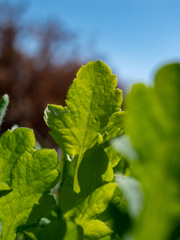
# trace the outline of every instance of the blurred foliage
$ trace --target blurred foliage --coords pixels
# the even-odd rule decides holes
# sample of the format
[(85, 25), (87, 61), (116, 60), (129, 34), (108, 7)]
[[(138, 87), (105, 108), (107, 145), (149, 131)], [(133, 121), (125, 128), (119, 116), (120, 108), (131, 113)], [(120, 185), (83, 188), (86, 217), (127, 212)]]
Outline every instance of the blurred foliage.
[(131, 167), (133, 174), (141, 183), (145, 198), (144, 207), (134, 226), (133, 233), (135, 240), (148, 240), (152, 239), (157, 240), (161, 240), (180, 239), (179, 227), (180, 221), (180, 148), (180, 129), (179, 125), (180, 121), (180, 64), (172, 64), (164, 67), (159, 70), (155, 78), (155, 82), (154, 87), (147, 87), (142, 84), (137, 84), (133, 86), (131, 91), (126, 100), (126, 108), (128, 113), (127, 122), (129, 135), (133, 145), (139, 157), (139, 160), (131, 162)]
[(110, 141), (112, 145), (122, 156), (124, 162), (129, 169), (132, 177), (127, 176), (122, 167), (123, 163), (121, 160), (116, 168), (116, 180), (127, 202), (129, 215), (132, 217), (131, 226), (123, 237), (123, 240), (148, 240), (152, 239), (157, 240), (180, 240), (180, 158), (180, 129), (179, 125), (180, 121), (180, 63), (167, 65), (161, 68), (156, 74), (154, 86), (147, 87), (143, 84), (137, 84), (133, 86), (126, 99), (125, 108), (127, 111), (127, 116), (126, 120), (127, 128), (126, 134)]

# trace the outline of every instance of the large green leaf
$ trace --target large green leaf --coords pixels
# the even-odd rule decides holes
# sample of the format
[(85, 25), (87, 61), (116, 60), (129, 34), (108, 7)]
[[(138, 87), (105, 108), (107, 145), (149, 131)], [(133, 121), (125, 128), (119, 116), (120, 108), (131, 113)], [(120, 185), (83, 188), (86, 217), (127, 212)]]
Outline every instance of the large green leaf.
[(48, 105), (45, 111), (45, 121), (52, 131), (50, 133), (55, 140), (65, 152), (75, 157), (75, 163), (76, 165), (74, 183), (74, 191), (78, 193), (80, 190), (78, 179), (78, 170), (85, 152), (96, 144), (105, 141), (122, 133), (123, 132), (124, 112), (120, 111), (122, 100), (122, 91), (118, 89), (115, 89), (117, 82), (116, 76), (112, 74), (109, 67), (101, 61), (96, 61), (81, 67), (77, 74), (77, 77), (69, 89), (66, 102), (67, 107), (65, 107), (54, 105)]
[(99, 187), (85, 198), (82, 198), (81, 194), (77, 194), (73, 192), (72, 188), (68, 188), (66, 185), (62, 190), (60, 200), (60, 205), (66, 219), (71, 220), (73, 219), (77, 225), (79, 225), (83, 228), (84, 236), (85, 238), (94, 239), (98, 239), (103, 237), (112, 233), (112, 230), (107, 227), (104, 222), (99, 220), (98, 217), (100, 214), (106, 210), (112, 198), (113, 198), (114, 192), (117, 186), (115, 183), (108, 183)]
[(0, 100), (0, 126), (1, 124), (6, 111), (7, 107), (9, 103), (9, 97), (6, 93)]
[(180, 64), (173, 64), (164, 67), (157, 73), (154, 87), (146, 87), (142, 84), (138, 84), (133, 87), (127, 98), (127, 107), (128, 115), (127, 119), (128, 123), (128, 133), (131, 139), (133, 145), (139, 156), (139, 160), (132, 163), (134, 175), (138, 178), (142, 185), (145, 197), (144, 208), (137, 222), (136, 227), (134, 230), (134, 237), (138, 240), (148, 240), (152, 239), (157, 240), (169, 240), (173, 230), (178, 225), (180, 213), (180, 199), (179, 195), (180, 177), (180, 162), (179, 158), (180, 154), (180, 129), (179, 125), (180, 121)]
[[(11, 174), (11, 184), (12, 190), (5, 193), (3, 195), (0, 199), (0, 206), (4, 206), (0, 210), (0, 218), (2, 229), (0, 239), (5, 240), (13, 240), (16, 236), (15, 231), (19, 226), (24, 225), (28, 222), (30, 216), (35, 204), (40, 204), (41, 199), (44, 193), (50, 189), (56, 184), (59, 177), (59, 173), (56, 169), (58, 159), (55, 150), (39, 150), (31, 154), (27, 152), (23, 153), (16, 161), (12, 169)], [(35, 216), (31, 218), (31, 223), (37, 221), (38, 221)], [(37, 218), (40, 217), (38, 213)]]
[(33, 130), (26, 128), (17, 128), (12, 132), (8, 130), (1, 136), (0, 141), (0, 181), (3, 182), (7, 183), (9, 186), (10, 182), (10, 172), (15, 162), (20, 155), (26, 151), (29, 152), (33, 152), (33, 148), (35, 143), (35, 140)]

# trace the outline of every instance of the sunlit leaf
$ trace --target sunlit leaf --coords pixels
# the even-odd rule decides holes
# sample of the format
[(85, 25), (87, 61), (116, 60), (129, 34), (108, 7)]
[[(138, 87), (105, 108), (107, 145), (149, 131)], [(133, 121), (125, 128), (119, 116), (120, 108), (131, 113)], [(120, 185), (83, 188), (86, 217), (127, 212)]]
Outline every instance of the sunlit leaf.
[(120, 111), (122, 100), (122, 91), (118, 89), (115, 89), (117, 82), (116, 76), (112, 74), (110, 69), (107, 65), (100, 61), (99, 61), (89, 63), (78, 71), (77, 77), (69, 89), (66, 102), (67, 107), (65, 107), (54, 105), (48, 105), (45, 111), (45, 115), (44, 119), (51, 130), (50, 134), (64, 151), (68, 154), (75, 156), (76, 164), (74, 183), (74, 191), (80, 192), (80, 188), (78, 180), (78, 170), (83, 158), (83, 154), (97, 143), (103, 143), (111, 138), (121, 134), (123, 132), (124, 112)]
[[(57, 156), (54, 150), (47, 150), (45, 149), (34, 152), (32, 155), (30, 153), (26, 152), (21, 155), (16, 161), (12, 169), (11, 174), (11, 184), (12, 190), (0, 198), (0, 206), (4, 206), (0, 210), (0, 220), (2, 224), (2, 230), (1, 234), (0, 239), (5, 240), (11, 240), (15, 239), (16, 235), (16, 230), (19, 226), (24, 225), (28, 222), (31, 212), (35, 204), (40, 204), (40, 201), (44, 193), (50, 189), (56, 184), (59, 177), (58, 171), (55, 170), (57, 163)], [(32, 222), (38, 221), (38, 214), (31, 219)]]

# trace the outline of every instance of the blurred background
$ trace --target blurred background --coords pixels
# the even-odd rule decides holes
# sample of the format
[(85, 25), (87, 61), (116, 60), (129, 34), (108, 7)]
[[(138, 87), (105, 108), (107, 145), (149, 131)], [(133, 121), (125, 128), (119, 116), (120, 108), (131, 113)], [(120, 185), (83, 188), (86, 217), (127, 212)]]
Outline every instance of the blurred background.
[(180, 23), (180, 0), (174, 0), (86, 0), (40, 0), (0, 1), (0, 97), (6, 93), (10, 95), (10, 104), (4, 121), (0, 130), (0, 134), (15, 124), (22, 127), (29, 127), (34, 129), (36, 137), (43, 147), (55, 147), (54, 141), (48, 133), (48, 129), (43, 120), (43, 112), (48, 103), (55, 104), (65, 105), (65, 99), (67, 91), (82, 64), (86, 64), (89, 61), (97, 60), (101, 59), (111, 67), (113, 73), (117, 75), (119, 88), (123, 89), (124, 93), (135, 82), (143, 82), (147, 84), (151, 84), (155, 72), (161, 65), (172, 62), (176, 62), (180, 60), (180, 33), (179, 29)]

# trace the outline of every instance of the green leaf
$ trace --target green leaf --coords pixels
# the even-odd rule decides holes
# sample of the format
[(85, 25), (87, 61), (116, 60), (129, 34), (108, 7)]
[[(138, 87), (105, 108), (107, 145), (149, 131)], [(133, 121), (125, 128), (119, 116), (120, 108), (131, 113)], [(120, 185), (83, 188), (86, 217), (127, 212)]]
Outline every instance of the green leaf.
[[(53, 210), (57, 203), (56, 202), (53, 195), (48, 195), (44, 194), (39, 200), (38, 206), (36, 203), (34, 206), (25, 225), (23, 225), (19, 226), (16, 230), (17, 234), (17, 240), (18, 240), (19, 236), (24, 233), (29, 236), (28, 240), (30, 238), (34, 240), (38, 239), (38, 234), (40, 233), (42, 228), (43, 228), (50, 223), (50, 220), (46, 219), (47, 218), (42, 218), (49, 214)], [(27, 238), (26, 236), (25, 239)], [(38, 222), (37, 220), (38, 218)]]
[[(119, 237), (122, 237), (125, 232), (131, 227), (131, 221), (130, 217), (128, 213), (127, 205), (127, 201), (125, 199), (121, 190), (117, 187), (114, 192), (113, 197), (108, 207), (103, 213), (98, 216), (98, 219), (105, 223), (105, 225), (113, 231), (113, 233), (112, 235), (108, 235), (110, 238), (115, 240), (120, 238)], [(119, 236), (118, 238), (117, 233)]]
[[(12, 132), (8, 129), (0, 138), (0, 181), (4, 182), (5, 183), (10, 184), (10, 172), (15, 162), (21, 154), (25, 152), (25, 151), (29, 152), (33, 152), (35, 150), (31, 149), (34, 147), (35, 141), (34, 134), (32, 130), (27, 128), (17, 128)], [(4, 190), (1, 188), (0, 188), (0, 189)]]
[(2, 121), (6, 111), (7, 107), (9, 103), (9, 97), (6, 93), (0, 100), (0, 126), (2, 123)]
[(155, 80), (155, 87), (147, 87), (142, 84), (138, 84), (133, 87), (126, 100), (128, 115), (127, 113), (128, 132), (132, 143), (139, 156), (139, 161), (132, 162), (134, 174), (137, 177), (141, 184), (144, 192), (145, 199), (144, 208), (140, 216), (137, 221), (134, 231), (134, 237), (138, 240), (148, 240), (152, 239), (157, 240), (169, 240), (172, 232), (177, 224), (180, 214), (180, 199), (179, 195), (180, 177), (180, 163), (179, 159), (180, 153), (180, 130), (179, 126), (180, 118), (180, 64), (172, 64), (164, 67), (158, 71)]
[(112, 233), (112, 230), (107, 227), (103, 222), (98, 219), (97, 219), (100, 214), (105, 211), (109, 204), (113, 196), (115, 190), (117, 186), (115, 183), (108, 183), (104, 185), (100, 187), (99, 187), (85, 198), (83, 200), (81, 195), (77, 195), (72, 199), (71, 197), (71, 202), (60, 202), (60, 205), (62, 209), (66, 208), (66, 211), (64, 215), (65, 218), (71, 220), (73, 219), (77, 225), (80, 225), (83, 229), (85, 239), (86, 238), (97, 238), (95, 239), (101, 238), (107, 235)]
[(121, 159), (121, 155), (115, 150), (113, 148), (110, 144), (109, 146), (109, 142), (105, 142), (105, 144), (103, 144), (104, 148), (104, 150), (109, 160), (108, 166), (106, 172), (102, 175), (102, 179), (107, 182), (109, 182), (113, 180), (114, 178), (114, 170), (113, 168), (118, 164)]
[(83, 195), (89, 194), (90, 193), (98, 186), (103, 182), (108, 181), (112, 181), (114, 177), (114, 175), (111, 164), (106, 153), (103, 148), (104, 147), (100, 147), (96, 148), (96, 146), (84, 152), (83, 160), (80, 165), (79, 167), (78, 176), (78, 181)]
[[(0, 210), (0, 218), (2, 225), (2, 231), (0, 239), (5, 240), (13, 240), (16, 236), (15, 231), (19, 226), (24, 225), (28, 222), (29, 217), (35, 204), (39, 204), (44, 193), (51, 189), (57, 182), (59, 178), (59, 174), (57, 170), (55, 170), (58, 160), (56, 152), (53, 150), (47, 150), (45, 149), (34, 152), (32, 155), (30, 153), (26, 152), (21, 155), (16, 161), (12, 169), (11, 174), (11, 185), (12, 189), (10, 193), (1, 197), (0, 200), (0, 206), (4, 206)], [(36, 220), (34, 215), (33, 222)]]
[(121, 155), (115, 150), (114, 149), (111, 145), (107, 144), (103, 146), (105, 147), (104, 149), (108, 157), (110, 162), (112, 165), (112, 167), (114, 167), (118, 164), (121, 159)]
[(55, 219), (54, 221), (49, 224), (45, 227), (37, 230), (38, 229), (29, 229), (29, 230), (25, 232), (25, 240), (31, 239), (36, 240), (58, 240), (79, 240), (83, 239), (80, 236), (80, 232), (78, 227), (74, 222), (66, 220), (61, 220)]
[[(38, 199), (38, 204), (34, 204), (34, 205), (26, 223), (26, 225), (21, 225), (17, 230), (17, 232), (19, 232), (23, 230), (27, 229), (31, 227), (31, 225), (34, 225), (34, 227), (39, 226), (39, 223), (41, 227), (43, 225), (41, 219), (49, 214), (53, 210), (57, 203), (56, 202), (53, 195), (51, 195), (43, 194), (39, 200)], [(37, 220), (38, 218), (38, 222), (37, 224)]]
[(98, 239), (108, 235), (113, 232), (104, 224), (104, 223), (96, 219), (94, 220), (87, 221), (83, 223), (83, 228), (85, 237), (86, 237), (90, 238), (89, 237), (93, 239)]
[(57, 220), (48, 225), (45, 230), (41, 232), (41, 234), (39, 238), (37, 239), (42, 240), (50, 240), (48, 239), (54, 240), (58, 240), (56, 239), (63, 240), (72, 240), (72, 239), (76, 240), (80, 240), (79, 237), (79, 232), (78, 228), (74, 222), (66, 220), (67, 221), (63, 220), (59, 221)]
[(73, 184), (70, 179), (67, 179), (64, 184), (62, 188), (60, 189), (59, 196), (59, 203), (62, 213), (63, 214), (64, 214), (74, 208), (79, 199), (79, 195), (73, 191)]
[(75, 156), (76, 161), (76, 165), (74, 183), (74, 191), (78, 193), (80, 190), (78, 179), (78, 170), (84, 154), (91, 147), (98, 143), (102, 143), (107, 140), (120, 134), (123, 132), (124, 114), (125, 113), (120, 111), (122, 100), (122, 91), (118, 89), (115, 89), (117, 82), (116, 76), (112, 74), (110, 69), (107, 65), (100, 61), (96, 61), (81, 67), (77, 74), (77, 77), (69, 89), (66, 102), (67, 107), (65, 107), (54, 105), (48, 105), (45, 111), (45, 121), (52, 131), (49, 133), (64, 151), (70, 155)]

